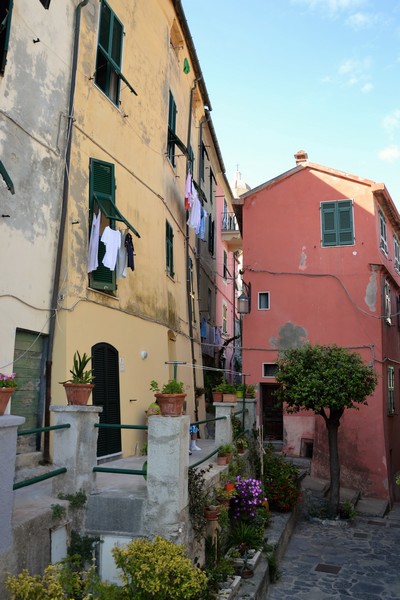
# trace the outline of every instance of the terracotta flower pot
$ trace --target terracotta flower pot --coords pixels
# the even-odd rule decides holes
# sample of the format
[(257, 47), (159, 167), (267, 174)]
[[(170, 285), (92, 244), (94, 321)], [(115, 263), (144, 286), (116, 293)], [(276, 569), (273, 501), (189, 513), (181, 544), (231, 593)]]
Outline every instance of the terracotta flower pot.
[(16, 388), (7, 387), (4, 387), (0, 388), (0, 416), (4, 415), (6, 408), (11, 397)]
[(205, 513), (206, 520), (211, 521), (217, 521), (220, 514), (220, 509), (218, 508), (206, 508)]
[(156, 393), (155, 395), (157, 402), (160, 407), (161, 415), (164, 416), (181, 416), (183, 411), (183, 407), (186, 394), (166, 394)]
[(224, 465), (228, 464), (228, 456), (217, 456), (217, 464), (220, 465)]
[(66, 392), (67, 397), (68, 405), (87, 405), (90, 396), (94, 387), (94, 384), (77, 384), (68, 382), (63, 384)]

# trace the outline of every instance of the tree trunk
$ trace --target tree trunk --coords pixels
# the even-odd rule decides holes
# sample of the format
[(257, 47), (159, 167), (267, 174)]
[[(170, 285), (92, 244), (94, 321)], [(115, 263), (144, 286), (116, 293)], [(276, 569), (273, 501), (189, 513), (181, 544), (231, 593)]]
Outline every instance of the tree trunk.
[(329, 450), (330, 480), (329, 505), (329, 514), (331, 518), (336, 516), (339, 512), (340, 502), (340, 465), (338, 447), (338, 430), (340, 423), (340, 418), (344, 411), (331, 411), (330, 416), (326, 421), (326, 425), (328, 430)]

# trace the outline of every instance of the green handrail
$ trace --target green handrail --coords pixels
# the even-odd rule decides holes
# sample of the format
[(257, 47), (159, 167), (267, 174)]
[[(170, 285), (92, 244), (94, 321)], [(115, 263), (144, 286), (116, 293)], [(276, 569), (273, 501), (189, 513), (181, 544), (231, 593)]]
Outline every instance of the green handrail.
[(143, 475), (143, 476), (147, 474), (147, 471), (143, 470), (125, 469), (112, 468), (102, 467), (93, 467), (93, 472), (114, 473), (122, 474), (139, 475)]
[(13, 486), (13, 490), (16, 490), (20, 488), (25, 487), (50, 478), (54, 477), (67, 472), (67, 468), (63, 467), (53, 471), (16, 483)]
[(194, 468), (198, 466), (203, 463), (216, 454), (217, 454), (220, 449), (221, 446), (215, 449), (215, 450), (199, 461), (189, 466), (190, 469)]
[(104, 428), (125, 429), (131, 429), (148, 430), (148, 426), (146, 425), (140, 425), (118, 424), (113, 424), (99, 423), (95, 423), (95, 427), (100, 428)]
[(227, 416), (220, 416), (222, 417), (217, 417), (203, 420), (192, 422), (191, 425), (198, 425), (214, 421), (220, 420), (224, 420), (228, 418)]
[(72, 426), (69, 424), (61, 424), (59, 425), (49, 426), (45, 427), (22, 430), (18, 431), (17, 434), (19, 436), (31, 434), (35, 433), (39, 433), (47, 431), (62, 429), (70, 428)]

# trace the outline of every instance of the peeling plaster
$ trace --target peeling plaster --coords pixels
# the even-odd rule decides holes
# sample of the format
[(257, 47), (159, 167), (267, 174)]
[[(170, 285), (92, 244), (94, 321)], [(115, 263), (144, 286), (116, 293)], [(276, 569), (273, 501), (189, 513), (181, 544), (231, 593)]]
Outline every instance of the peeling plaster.
[(366, 294), (364, 300), (368, 307), (372, 312), (376, 312), (376, 305), (375, 307), (377, 295), (377, 272), (376, 267), (372, 267), (372, 272), (366, 290)]
[(297, 348), (302, 346), (306, 343), (308, 334), (305, 328), (294, 324), (290, 322), (286, 322), (283, 326), (279, 328), (278, 337), (272, 336), (269, 341), (272, 348), (276, 348), (281, 352), (290, 348)]
[(300, 257), (299, 270), (304, 271), (307, 269), (307, 261), (306, 246), (303, 246), (302, 249)]

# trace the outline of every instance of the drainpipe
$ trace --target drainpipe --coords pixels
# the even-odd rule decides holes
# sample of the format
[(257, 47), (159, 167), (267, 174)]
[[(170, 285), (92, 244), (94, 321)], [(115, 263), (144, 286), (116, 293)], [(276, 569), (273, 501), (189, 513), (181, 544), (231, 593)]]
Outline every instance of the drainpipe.
[[(186, 283), (187, 291), (188, 312), (189, 324), (189, 334), (191, 349), (193, 379), (194, 395), (194, 404), (195, 420), (199, 421), (198, 402), (196, 391), (197, 384), (196, 377), (196, 364), (194, 348), (193, 331), (193, 315), (191, 293), (191, 286), (189, 266), (189, 240), (188, 211), (187, 209), (186, 212), (185, 246), (187, 279)], [(191, 137), (191, 123), (193, 99), (193, 93), (196, 88), (198, 79), (195, 79), (190, 94), (187, 142), (187, 151), (189, 152)], [(186, 175), (189, 170), (189, 158), (186, 159)]]
[[(88, 0), (82, 0), (76, 8), (75, 19), (75, 25), (73, 55), (71, 70), (71, 78), (67, 133), (67, 143), (64, 173), (63, 190), (59, 235), (57, 249), (51, 304), (51, 317), (49, 329), (46, 368), (46, 385), (45, 396), (44, 427), (50, 426), (51, 383), (52, 371), (52, 361), (57, 309), (58, 305), (59, 285), (62, 257), (67, 212), (69, 189), (69, 181), (68, 177), (69, 171), (71, 152), (72, 129), (74, 106), (74, 101), (79, 45), (79, 40), (81, 13), (81, 9), (88, 4)], [(49, 432), (45, 432), (44, 437), (44, 446), (43, 457), (45, 462), (50, 462), (49, 439)]]

